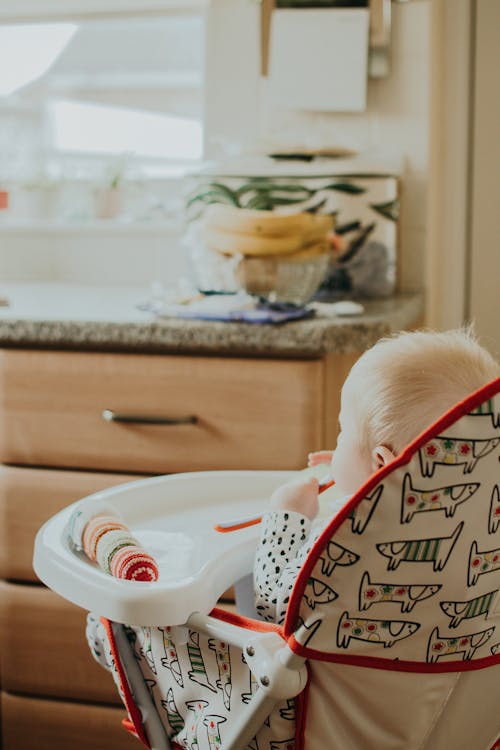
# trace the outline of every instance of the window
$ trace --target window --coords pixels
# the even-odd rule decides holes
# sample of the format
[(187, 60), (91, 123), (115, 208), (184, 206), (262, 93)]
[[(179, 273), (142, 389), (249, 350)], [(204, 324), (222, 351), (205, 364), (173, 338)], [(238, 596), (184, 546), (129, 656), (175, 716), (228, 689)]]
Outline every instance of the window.
[(89, 173), (121, 155), (143, 176), (168, 176), (180, 174), (201, 160), (203, 135), (204, 17), (200, 12), (154, 17), (93, 20), (76, 23), (52, 23), (0, 26), (0, 64), (2, 71), (0, 94), (0, 170), (28, 177), (29, 164), (46, 173), (65, 173), (72, 168)]
[(19, 91), (44, 75), (68, 44), (76, 32), (77, 26), (73, 24), (41, 24), (37, 25), (22, 25), (0, 26), (0, 69), (2, 73), (0, 80), (0, 97), (5, 97)]

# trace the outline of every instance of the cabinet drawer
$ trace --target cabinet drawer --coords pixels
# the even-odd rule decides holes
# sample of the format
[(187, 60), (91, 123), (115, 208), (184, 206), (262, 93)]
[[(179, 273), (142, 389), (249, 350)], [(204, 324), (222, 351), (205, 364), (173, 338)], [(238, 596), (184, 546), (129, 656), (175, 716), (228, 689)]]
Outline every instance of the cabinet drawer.
[(1, 698), (1, 708), (3, 728), (3, 750), (71, 750), (138, 750), (141, 744), (121, 727), (121, 719), (125, 717), (125, 709), (40, 699), (2, 693)]
[(96, 663), (90, 653), (85, 636), (86, 612), (64, 600), (48, 589), (35, 585), (22, 585), (0, 582), (0, 631), (2, 647), (2, 688), (10, 692), (114, 704), (121, 704), (110, 674)]
[[(320, 360), (283, 360), (66, 352), (3, 350), (0, 362), (3, 381), (0, 419), (1, 459), (7, 463), (160, 473), (175, 471), (226, 469), (293, 469), (303, 467), (308, 452), (322, 446), (324, 362)], [(197, 424), (142, 424), (104, 421), (103, 410), (110, 410), (119, 414), (178, 419), (195, 416)]]
[(32, 567), (33, 546), (36, 533), (43, 523), (51, 516), (69, 504), (100, 489), (138, 478), (121, 474), (99, 473), (22, 468), (2, 466), (0, 470), (0, 578), (33, 581), (37, 580)]

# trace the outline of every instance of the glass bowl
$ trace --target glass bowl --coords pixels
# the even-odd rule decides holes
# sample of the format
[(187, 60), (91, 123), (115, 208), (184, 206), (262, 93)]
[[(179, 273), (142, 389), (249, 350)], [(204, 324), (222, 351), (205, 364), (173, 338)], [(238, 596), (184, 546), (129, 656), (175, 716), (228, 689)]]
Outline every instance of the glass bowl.
[(329, 266), (329, 254), (325, 253), (312, 258), (301, 261), (287, 259), (287, 256), (245, 257), (241, 258), (235, 270), (236, 279), (242, 289), (248, 293), (272, 303), (283, 303), (301, 306), (309, 302), (316, 292), (324, 279)]

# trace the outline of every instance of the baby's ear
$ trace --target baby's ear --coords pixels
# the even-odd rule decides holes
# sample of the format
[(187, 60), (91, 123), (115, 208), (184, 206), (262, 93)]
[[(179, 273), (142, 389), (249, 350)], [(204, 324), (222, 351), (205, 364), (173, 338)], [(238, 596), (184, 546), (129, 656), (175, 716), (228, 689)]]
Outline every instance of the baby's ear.
[(395, 454), (386, 446), (381, 445), (375, 447), (372, 452), (372, 466), (373, 470), (377, 470), (386, 465), (395, 459)]

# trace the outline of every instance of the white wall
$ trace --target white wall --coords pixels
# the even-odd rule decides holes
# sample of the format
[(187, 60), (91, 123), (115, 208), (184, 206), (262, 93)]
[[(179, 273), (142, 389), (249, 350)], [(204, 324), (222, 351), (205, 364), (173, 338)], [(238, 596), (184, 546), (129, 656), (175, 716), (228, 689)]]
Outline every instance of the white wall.
[(499, 358), (500, 349), (498, 276), (500, 272), (498, 248), (500, 237), (500, 215), (498, 211), (497, 177), (500, 167), (498, 136), (500, 125), (500, 108), (498, 98), (491, 94), (498, 88), (498, 71), (500, 67), (500, 4), (495, 0), (450, 0), (433, 5), (433, 28), (432, 51), (433, 63), (430, 168), (427, 316), (430, 325), (445, 329), (459, 326), (465, 321), (473, 321), (480, 341)]
[(171, 230), (166, 226), (144, 230), (125, 226), (116, 228), (110, 227), (104, 231), (98, 228), (65, 228), (52, 231), (44, 228), (20, 229), (0, 233), (0, 281), (62, 281), (93, 284), (128, 284), (135, 283), (147, 286), (156, 281), (173, 286), (181, 276), (189, 275), (188, 261), (181, 247), (177, 231)]

